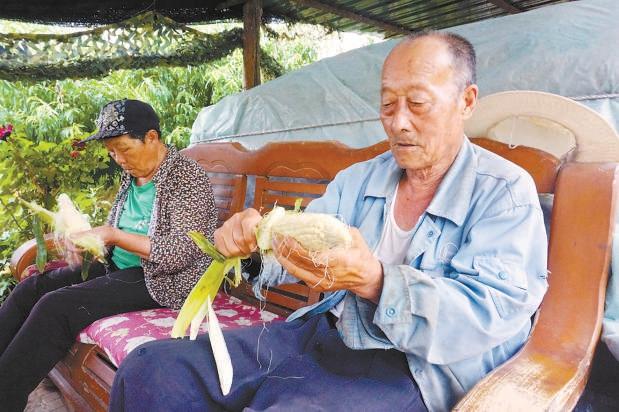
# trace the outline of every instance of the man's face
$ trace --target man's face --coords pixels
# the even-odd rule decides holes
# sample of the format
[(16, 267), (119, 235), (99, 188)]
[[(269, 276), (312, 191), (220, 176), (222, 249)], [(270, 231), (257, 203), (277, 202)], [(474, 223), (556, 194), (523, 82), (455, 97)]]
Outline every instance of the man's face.
[(136, 178), (147, 176), (153, 171), (153, 168), (157, 166), (158, 161), (156, 143), (159, 141), (151, 136), (149, 131), (143, 141), (131, 137), (127, 134), (116, 137), (105, 139), (104, 144), (113, 160), (124, 170)]
[(382, 78), (380, 118), (389, 140), (392, 152), (399, 166), (404, 169), (413, 170), (431, 170), (435, 167), (448, 168), (459, 151), (463, 137), (463, 120), (470, 115), (477, 92), (476, 86), (470, 86), (475, 88), (472, 103), (466, 98), (467, 92), (461, 92), (451, 64), (451, 57), (445, 44), (439, 39), (427, 37), (399, 44), (388, 56), (383, 67)]

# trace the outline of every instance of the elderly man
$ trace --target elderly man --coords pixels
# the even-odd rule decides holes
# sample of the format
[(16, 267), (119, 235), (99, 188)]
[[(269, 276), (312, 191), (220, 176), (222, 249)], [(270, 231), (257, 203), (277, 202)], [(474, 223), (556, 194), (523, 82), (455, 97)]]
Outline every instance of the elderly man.
[[(532, 178), (522, 169), (481, 148), (473, 146), (463, 134), (463, 122), (472, 114), (477, 98), (474, 49), (469, 42), (455, 34), (432, 32), (405, 39), (393, 49), (383, 64), (380, 117), (390, 142), (391, 151), (342, 171), (328, 187), (324, 196), (308, 205), (308, 210), (337, 215), (352, 226), (353, 247), (345, 251), (330, 251), (328, 260), (333, 282), (320, 282), (326, 268), (309, 261), (306, 251), (290, 239), (276, 239), (275, 252), (280, 265), (292, 276), (327, 292), (322, 302), (294, 313), (286, 323), (228, 331), (225, 336), (231, 354), (235, 376), (229, 396), (221, 395), (207, 335), (195, 341), (165, 341), (145, 345), (128, 357), (119, 370), (113, 387), (111, 410), (349, 410), (388, 411), (447, 410), (489, 371), (506, 361), (521, 347), (530, 332), (531, 318), (546, 291), (546, 239), (542, 215)], [(256, 249), (255, 227), (261, 216), (250, 208), (234, 216), (215, 232), (216, 247), (227, 256), (246, 255)], [(260, 276), (268, 282), (280, 277), (278, 270), (271, 268)]]

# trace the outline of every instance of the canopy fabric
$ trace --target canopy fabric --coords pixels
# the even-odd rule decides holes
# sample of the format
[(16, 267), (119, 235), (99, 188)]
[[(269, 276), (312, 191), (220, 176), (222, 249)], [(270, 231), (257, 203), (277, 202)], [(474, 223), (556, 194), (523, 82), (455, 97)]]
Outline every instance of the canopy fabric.
[[(320, 24), (335, 30), (381, 31), (389, 35), (431, 28), (441, 28), (464, 24), (510, 13), (522, 12), (553, 3), (569, 1), (563, 0), (402, 0), (261, 0), (263, 21), (281, 21)], [(1, 0), (0, 5), (0, 18), (53, 24), (90, 25), (116, 23), (148, 10), (156, 11), (181, 23), (207, 22), (242, 19), (244, 0), (82, 0)]]
[[(619, 130), (619, 54), (614, 51), (619, 39), (619, 8), (614, 0), (584, 0), (540, 8), (527, 12), (454, 27), (448, 30), (464, 36), (474, 44), (478, 58), (478, 82), (482, 96), (505, 90), (536, 90), (549, 92), (576, 99), (599, 113)], [(352, 147), (363, 147), (384, 139), (385, 135), (378, 116), (381, 63), (398, 40), (391, 40), (325, 59), (250, 90), (223, 99), (215, 105), (203, 109), (193, 124), (191, 143), (216, 140), (239, 141), (249, 148), (255, 148), (271, 141), (337, 139)]]
[(207, 34), (193, 29), (153, 12), (147, 12), (117, 24), (100, 27), (92, 30), (61, 35), (39, 34), (0, 34), (0, 78), (8, 80), (38, 80), (105, 76), (110, 70), (143, 68), (162, 65), (181, 66), (201, 64), (224, 57), (237, 48), (242, 47), (242, 29), (238, 28), (214, 34)]

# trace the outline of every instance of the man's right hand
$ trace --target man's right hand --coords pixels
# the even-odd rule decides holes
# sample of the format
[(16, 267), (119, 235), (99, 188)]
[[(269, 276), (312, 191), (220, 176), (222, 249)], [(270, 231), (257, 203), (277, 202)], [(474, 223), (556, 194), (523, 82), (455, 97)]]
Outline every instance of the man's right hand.
[(235, 214), (230, 218), (219, 228), (214, 233), (215, 246), (225, 257), (246, 256), (257, 250), (257, 242), (255, 233), (255, 229), (262, 218), (259, 212), (256, 209), (250, 208)]

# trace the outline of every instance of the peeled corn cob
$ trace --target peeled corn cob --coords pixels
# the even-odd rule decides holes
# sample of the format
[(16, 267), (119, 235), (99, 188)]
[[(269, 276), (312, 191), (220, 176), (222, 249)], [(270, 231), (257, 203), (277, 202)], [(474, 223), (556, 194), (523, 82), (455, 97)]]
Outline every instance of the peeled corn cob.
[[(171, 336), (176, 338), (185, 336), (186, 330), (190, 326), (190, 339), (196, 339), (200, 324), (208, 316), (209, 335), (222, 392), (226, 396), (230, 391), (233, 375), (232, 363), (218, 322), (211, 304), (221, 284), (230, 270), (234, 268), (234, 279), (228, 279), (235, 287), (241, 280), (241, 257), (226, 258), (200, 233), (193, 231), (188, 234), (201, 250), (213, 259), (211, 264), (194, 287), (185, 301), (174, 324)], [(256, 229), (257, 243), (261, 253), (268, 254), (272, 248), (272, 239), (274, 234), (291, 236), (309, 251), (322, 251), (338, 247), (349, 248), (352, 243), (352, 238), (346, 225), (334, 217), (326, 214), (299, 213), (300, 202), (294, 211), (287, 211), (281, 207), (276, 207), (264, 217)]]
[(309, 251), (317, 252), (340, 247), (349, 248), (352, 243), (352, 237), (346, 224), (331, 215), (316, 213), (301, 213), (293, 211), (290, 212), (281, 207), (277, 206), (264, 217), (256, 229), (257, 240), (259, 249), (263, 252), (272, 249), (272, 238), (274, 234), (292, 237), (302, 246)]

